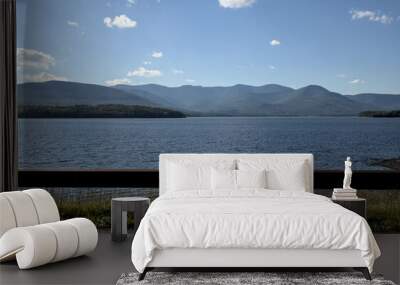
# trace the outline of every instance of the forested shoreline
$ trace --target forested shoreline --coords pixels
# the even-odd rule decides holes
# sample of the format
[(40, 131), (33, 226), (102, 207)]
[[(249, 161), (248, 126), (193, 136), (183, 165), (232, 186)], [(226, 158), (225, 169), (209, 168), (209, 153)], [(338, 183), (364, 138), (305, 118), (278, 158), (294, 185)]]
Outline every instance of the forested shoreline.
[(19, 118), (182, 118), (186, 117), (184, 113), (178, 111), (162, 108), (151, 107), (135, 105), (128, 105), (107, 104), (103, 105), (82, 105), (60, 106), (45, 106), (41, 105), (35, 106), (36, 105), (20, 106), (18, 112)]

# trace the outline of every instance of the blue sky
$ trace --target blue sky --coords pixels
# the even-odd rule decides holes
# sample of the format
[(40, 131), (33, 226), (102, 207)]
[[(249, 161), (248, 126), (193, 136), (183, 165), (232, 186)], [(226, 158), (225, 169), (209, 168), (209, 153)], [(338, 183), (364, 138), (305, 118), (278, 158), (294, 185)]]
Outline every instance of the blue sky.
[(208, 86), (225, 86), (237, 84), (263, 85), (269, 83), (276, 83), (296, 88), (311, 84), (319, 84), (333, 91), (349, 94), (366, 92), (389, 93), (400, 93), (400, 0), (373, 1), (269, 0), (17, 0), (18, 26), (18, 68), (19, 82), (40, 81), (55, 79), (109, 85), (120, 83), (133, 84), (155, 83), (170, 86), (190, 84)]

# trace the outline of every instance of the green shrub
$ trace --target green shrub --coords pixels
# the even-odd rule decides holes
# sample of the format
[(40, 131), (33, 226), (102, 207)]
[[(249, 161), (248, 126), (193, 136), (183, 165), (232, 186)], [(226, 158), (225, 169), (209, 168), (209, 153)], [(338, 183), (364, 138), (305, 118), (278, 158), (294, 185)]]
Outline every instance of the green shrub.
[[(359, 197), (367, 198), (367, 218), (373, 232), (380, 233), (400, 233), (400, 191), (398, 190), (389, 191), (383, 190), (365, 190), (363, 191), (358, 191)], [(98, 228), (111, 228), (111, 201), (108, 199), (105, 200), (83, 201), (82, 202), (70, 201), (59, 201), (57, 202), (62, 220), (77, 217), (84, 217), (93, 221)], [(133, 215), (128, 214), (128, 227), (133, 227)]]
[(68, 219), (76, 217), (84, 217), (89, 219), (95, 223), (97, 227), (102, 228), (109, 228), (111, 225), (111, 204), (110, 200), (101, 200), (97, 201), (80, 202), (72, 201), (58, 201), (57, 203), (59, 208), (61, 219)]
[(367, 199), (367, 218), (368, 222), (371, 227), (372, 231), (378, 233), (400, 233), (400, 190), (365, 190), (363, 191), (358, 191), (358, 196), (362, 197)]

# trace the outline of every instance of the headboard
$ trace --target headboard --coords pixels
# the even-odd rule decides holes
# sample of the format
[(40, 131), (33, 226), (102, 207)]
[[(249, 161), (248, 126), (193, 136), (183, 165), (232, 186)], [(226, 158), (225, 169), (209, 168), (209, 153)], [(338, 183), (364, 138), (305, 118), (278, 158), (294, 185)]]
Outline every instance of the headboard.
[(281, 158), (286, 160), (291, 158), (296, 159), (304, 159), (306, 168), (306, 176), (308, 182), (306, 187), (306, 191), (312, 193), (313, 191), (313, 154), (268, 154), (264, 153), (260, 154), (228, 154), (224, 153), (206, 154), (174, 154), (160, 154), (159, 159), (159, 196), (165, 193), (167, 189), (167, 167), (168, 161), (185, 160), (209, 161), (210, 162), (220, 160), (227, 160), (248, 159), (254, 158), (255, 159), (266, 159), (270, 158), (275, 160)]

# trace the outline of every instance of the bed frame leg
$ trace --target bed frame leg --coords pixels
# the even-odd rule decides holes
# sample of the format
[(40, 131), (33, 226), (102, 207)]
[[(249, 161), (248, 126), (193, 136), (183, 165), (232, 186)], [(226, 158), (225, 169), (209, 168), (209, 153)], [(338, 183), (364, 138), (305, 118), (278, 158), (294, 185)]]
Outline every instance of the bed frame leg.
[(146, 267), (143, 272), (139, 274), (138, 281), (142, 281), (145, 277), (148, 270)]
[(372, 280), (371, 276), (367, 267), (358, 267), (353, 269), (356, 269), (354, 270), (360, 271), (362, 272), (366, 280)]

